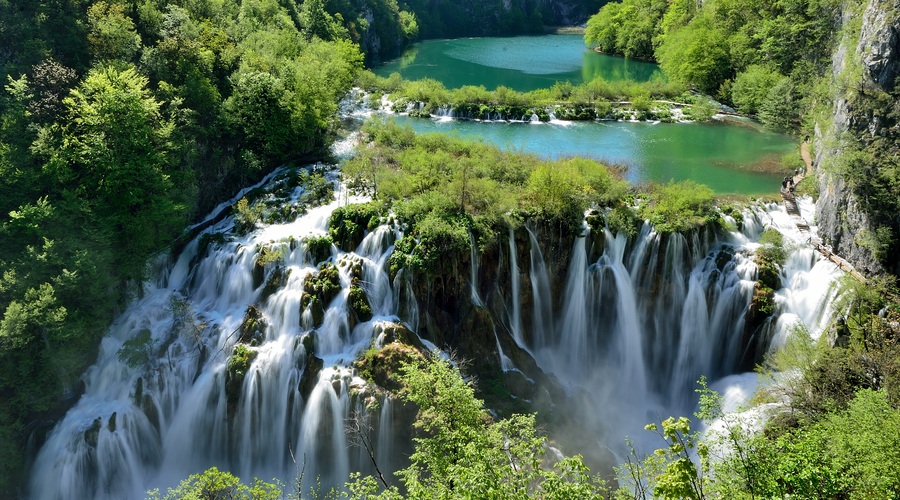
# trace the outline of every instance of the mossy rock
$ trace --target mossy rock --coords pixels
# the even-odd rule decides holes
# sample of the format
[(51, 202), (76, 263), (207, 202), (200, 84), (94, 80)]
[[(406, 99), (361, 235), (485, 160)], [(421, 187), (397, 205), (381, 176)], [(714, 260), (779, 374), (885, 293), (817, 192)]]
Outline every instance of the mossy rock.
[(207, 256), (210, 249), (221, 245), (226, 242), (225, 236), (221, 233), (203, 233), (200, 237), (198, 244), (198, 248), (197, 253), (192, 264), (195, 264)]
[(410, 330), (405, 326), (399, 323), (389, 322), (379, 322), (375, 327), (375, 332), (376, 336), (382, 334), (384, 335), (383, 340), (383, 345), (394, 343), (400, 343), (414, 348), (423, 353), (429, 352), (428, 350), (417, 335)]
[(300, 241), (305, 245), (307, 254), (309, 256), (310, 262), (318, 264), (327, 260), (331, 255), (331, 251), (333, 243), (333, 238), (329, 235), (323, 235), (319, 236), (306, 236)]
[(735, 253), (733, 247), (727, 246), (722, 247), (721, 251), (718, 252), (715, 260), (716, 264), (716, 268), (720, 271), (724, 271), (726, 265), (733, 260)]
[(291, 270), (287, 269), (283, 266), (278, 266), (269, 273), (265, 286), (261, 292), (260, 301), (264, 301), (284, 286), (290, 274)]
[(244, 379), (257, 355), (257, 351), (251, 349), (241, 344), (236, 344), (233, 349), (232, 354), (228, 362), (226, 374), (226, 392), (228, 416), (232, 418), (240, 400), (241, 391)]
[(140, 406), (141, 410), (154, 428), (160, 433), (161, 428), (159, 412), (150, 394), (144, 393)]
[(317, 332), (311, 332), (303, 337), (301, 341), (306, 352), (302, 368), (302, 373), (298, 385), (298, 390), (305, 400), (308, 398), (318, 381), (319, 374), (324, 366), (324, 360), (315, 356), (315, 348), (317, 337)]
[(335, 245), (342, 249), (349, 251), (353, 250), (361, 243), (366, 230), (371, 230), (378, 226), (385, 211), (385, 206), (380, 202), (375, 201), (366, 203), (347, 205), (336, 209), (329, 219), (329, 233)]
[(87, 444), (92, 448), (96, 448), (99, 440), (99, 435), (102, 425), (102, 419), (99, 417), (97, 417), (89, 428), (84, 431), (84, 439)]
[(324, 263), (317, 272), (308, 275), (304, 281), (303, 287), (305, 294), (301, 300), (301, 306), (304, 310), (317, 299), (323, 309), (337, 296), (341, 289), (340, 276), (339, 271), (333, 263)]
[(260, 344), (264, 338), (264, 334), (267, 326), (264, 316), (255, 306), (251, 305), (247, 309), (245, 313), (244, 320), (239, 328), (240, 334), (238, 340), (239, 343), (255, 346)]
[(348, 303), (350, 310), (358, 322), (365, 322), (371, 320), (373, 316), (372, 310), (366, 294), (363, 288), (359, 286), (351, 286), (349, 292)]
[(134, 395), (132, 399), (135, 405), (140, 405), (143, 395), (143, 377), (138, 377), (135, 387)]
[(259, 261), (255, 261), (251, 273), (252, 281), (252, 285), (254, 289), (258, 288), (264, 283), (266, 274), (265, 267)]
[(424, 355), (417, 348), (397, 342), (386, 345), (380, 349), (370, 349), (364, 352), (361, 357), (354, 365), (361, 377), (389, 391), (398, 392), (403, 386), (398, 379), (401, 367), (405, 364), (410, 363), (424, 359)]

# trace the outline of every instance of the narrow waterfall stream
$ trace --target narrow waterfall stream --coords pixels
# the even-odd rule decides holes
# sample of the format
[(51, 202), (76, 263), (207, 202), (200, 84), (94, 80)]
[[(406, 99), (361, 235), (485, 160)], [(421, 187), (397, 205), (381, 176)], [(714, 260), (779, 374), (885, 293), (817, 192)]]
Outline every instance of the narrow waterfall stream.
[[(232, 216), (220, 221), (189, 244), (174, 263), (162, 260), (141, 294), (113, 325), (102, 343), (97, 363), (84, 374), (86, 393), (49, 435), (31, 470), (31, 498), (143, 498), (147, 489), (171, 487), (189, 475), (215, 465), (246, 480), (278, 478), (289, 485), (304, 470), (304, 492), (318, 480), (326, 488), (342, 485), (352, 471), (372, 472), (367, 455), (350, 445), (344, 424), (355, 412), (367, 416), (378, 461), (388, 472), (402, 467), (409, 444), (399, 437), (396, 407), (390, 398), (367, 387), (351, 363), (394, 326), (418, 332), (419, 307), (405, 270), (391, 281), (386, 268), (400, 230), (388, 224), (369, 231), (354, 252), (344, 252), (333, 246), (322, 255), (313, 245), (316, 238), (327, 234), (327, 219), (338, 206), (359, 200), (336, 190), (336, 200), (310, 209), (292, 221), (262, 225), (241, 235)], [(743, 321), (757, 276), (751, 255), (764, 225), (775, 226), (798, 246), (785, 264), (774, 317), (763, 330), (768, 345), (780, 345), (799, 321), (818, 336), (829, 308), (830, 283), (841, 273), (802, 244), (802, 237), (778, 205), (744, 211), (743, 229), (718, 236), (705, 232), (660, 236), (646, 223), (636, 237), (592, 233), (586, 225), (573, 245), (567, 276), (552, 276), (538, 237), (527, 227), (528, 259), (516, 260), (517, 243), (510, 231), (508, 311), (494, 322), (509, 329), (494, 329), (503, 370), (516, 368), (501, 349), (500, 335), (512, 334), (546, 372), (589, 396), (582, 404), (586, 430), (602, 422), (606, 430), (584, 438), (585, 446), (619, 447), (627, 434), (635, 438), (646, 421), (691, 411), (694, 382), (703, 374), (714, 380), (737, 373), (747, 345)], [(305, 300), (304, 278), (320, 272), (324, 264), (335, 265), (341, 289), (327, 305)], [(366, 321), (354, 318), (347, 301), (356, 282), (363, 289), (374, 316)], [(478, 262), (473, 239), (470, 301), (484, 308), (477, 282)], [(295, 187), (278, 203), (298, 205), (305, 192)], [(271, 189), (288, 181), (278, 173), (268, 180)], [(267, 255), (278, 255), (277, 263), (262, 263)], [(522, 290), (530, 290), (531, 302), (521, 301)], [(378, 411), (364, 411), (373, 402)]]

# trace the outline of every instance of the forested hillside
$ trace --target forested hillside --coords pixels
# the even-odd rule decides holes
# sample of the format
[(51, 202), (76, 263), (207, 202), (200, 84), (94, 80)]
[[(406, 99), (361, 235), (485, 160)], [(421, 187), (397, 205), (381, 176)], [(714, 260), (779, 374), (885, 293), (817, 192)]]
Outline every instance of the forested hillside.
[(151, 1), (114, 3), (73, 0), (0, 2), (0, 69), (6, 75), (0, 105), (0, 359), (0, 479), (0, 496), (9, 497), (21, 478), (26, 438), (38, 435), (79, 390), (79, 375), (96, 357), (97, 344), (116, 313), (146, 275), (147, 257), (165, 247), (187, 224), (279, 164), (320, 156), (329, 143), (338, 102), (350, 86), (364, 58), (344, 27), (324, 10), (322, 2), (233, 1)]
[(900, 183), (897, 166), (897, 89), (898, 63), (896, 54), (897, 2), (817, 0), (748, 1), (714, 0), (701, 3), (686, 1), (625, 0), (607, 4), (588, 21), (585, 42), (598, 50), (627, 57), (657, 60), (667, 75), (736, 108), (739, 112), (758, 117), (766, 126), (812, 139), (821, 171), (818, 217), (824, 220), (823, 236), (859, 268), (874, 272), (900, 272), (895, 256), (900, 244), (900, 207), (896, 193)]

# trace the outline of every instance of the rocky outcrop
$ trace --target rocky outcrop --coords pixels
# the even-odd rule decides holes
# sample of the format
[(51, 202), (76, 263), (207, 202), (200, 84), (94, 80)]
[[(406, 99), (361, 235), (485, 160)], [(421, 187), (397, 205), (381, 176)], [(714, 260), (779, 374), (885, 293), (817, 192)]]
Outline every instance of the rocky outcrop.
[[(833, 57), (833, 72), (836, 81), (861, 70), (861, 79), (850, 88), (839, 90), (835, 97), (831, 124), (817, 124), (817, 151), (815, 164), (821, 167), (818, 178), (820, 194), (816, 208), (816, 220), (821, 238), (837, 253), (849, 261), (864, 274), (879, 274), (885, 272), (897, 272), (896, 265), (885, 267), (885, 247), (879, 248), (875, 236), (880, 228), (891, 227), (896, 242), (896, 214), (873, 194), (872, 183), (878, 182), (877, 159), (886, 148), (895, 148), (898, 131), (894, 110), (875, 100), (889, 97), (895, 90), (900, 68), (900, 0), (869, 0), (864, 12), (858, 40), (845, 40), (836, 50)], [(867, 151), (860, 161), (864, 164), (855, 168), (863, 180), (854, 182), (846, 177), (845, 154), (854, 149)], [(846, 12), (842, 23), (847, 24), (852, 14)]]
[(858, 49), (865, 69), (869, 79), (887, 92), (892, 92), (897, 84), (897, 78), (900, 73), (900, 15), (900, 0), (871, 0), (865, 10)]

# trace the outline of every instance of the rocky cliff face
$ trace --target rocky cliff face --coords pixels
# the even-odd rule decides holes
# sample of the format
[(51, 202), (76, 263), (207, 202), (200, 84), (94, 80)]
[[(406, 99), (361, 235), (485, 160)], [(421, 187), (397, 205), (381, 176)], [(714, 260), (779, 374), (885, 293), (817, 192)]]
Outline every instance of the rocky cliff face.
[[(822, 166), (819, 177), (820, 198), (817, 203), (816, 217), (820, 235), (836, 252), (849, 260), (864, 273), (898, 272), (897, 260), (892, 251), (897, 245), (897, 212), (884, 200), (883, 190), (890, 190), (890, 176), (881, 171), (885, 158), (896, 154), (898, 131), (895, 93), (900, 64), (900, 0), (869, 0), (862, 16), (858, 42), (844, 40), (833, 56), (833, 73), (836, 81), (854, 81), (844, 89), (840, 89), (835, 97), (831, 127), (817, 123), (817, 146), (816, 165)], [(857, 177), (848, 177), (846, 168), (835, 167), (848, 162), (844, 156), (851, 150), (864, 152), (854, 169)], [(850, 24), (852, 14), (845, 12), (842, 25)], [(890, 238), (884, 228), (891, 228), (893, 242), (889, 243)]]

